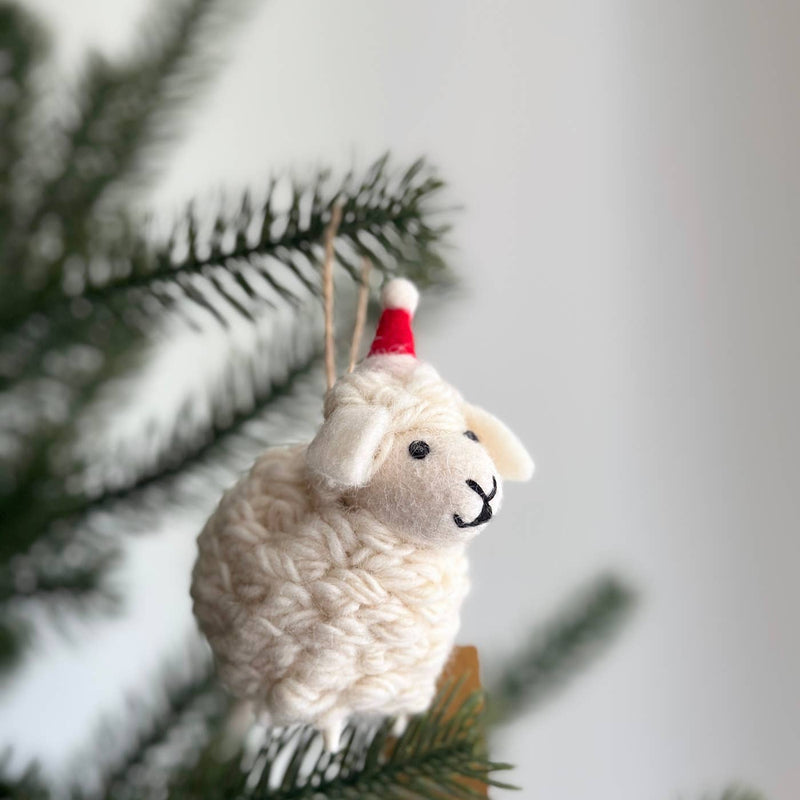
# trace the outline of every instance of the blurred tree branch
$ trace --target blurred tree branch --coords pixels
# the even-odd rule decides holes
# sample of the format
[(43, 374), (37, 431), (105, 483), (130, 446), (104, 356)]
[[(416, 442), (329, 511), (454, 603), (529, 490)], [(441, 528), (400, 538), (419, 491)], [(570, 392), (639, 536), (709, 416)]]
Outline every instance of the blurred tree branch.
[(531, 636), (527, 645), (505, 662), (501, 674), (489, 689), (490, 707), (490, 721), (494, 723), (507, 722), (550, 696), (575, 674), (583, 670), (589, 661), (596, 657), (622, 627), (634, 605), (634, 595), (630, 589), (613, 576), (607, 576), (597, 580), (569, 603), (550, 621)]

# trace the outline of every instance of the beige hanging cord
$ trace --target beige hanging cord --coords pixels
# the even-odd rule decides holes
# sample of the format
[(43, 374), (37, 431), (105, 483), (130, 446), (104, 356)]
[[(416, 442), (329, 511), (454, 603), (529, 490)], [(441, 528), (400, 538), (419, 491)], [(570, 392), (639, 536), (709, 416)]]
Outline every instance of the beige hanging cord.
[(348, 372), (353, 372), (360, 347), (362, 337), (366, 319), (368, 299), (369, 297), (369, 278), (372, 265), (370, 259), (365, 256), (362, 260), (361, 280), (358, 294), (356, 316), (351, 345), (349, 365), (348, 366)]
[(323, 266), (323, 292), (325, 327), (325, 363), (327, 386), (328, 390), (334, 385), (336, 375), (334, 343), (333, 294), (333, 275), (334, 241), (341, 221), (342, 213), (341, 206), (337, 204), (332, 207), (331, 218), (325, 232), (325, 252)]

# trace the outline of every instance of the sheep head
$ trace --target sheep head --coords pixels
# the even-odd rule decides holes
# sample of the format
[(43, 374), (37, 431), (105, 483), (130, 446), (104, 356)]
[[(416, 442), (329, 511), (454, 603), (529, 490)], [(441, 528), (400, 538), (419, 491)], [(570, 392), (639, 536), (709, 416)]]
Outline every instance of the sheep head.
[[(429, 365), (415, 359), (412, 343), (396, 345), (396, 329), (379, 350), (374, 350), (353, 372), (341, 377), (326, 395), (323, 425), (307, 450), (307, 465), (312, 484), (324, 498), (367, 511), (400, 538), (424, 546), (466, 541), (482, 530), (501, 506), (503, 480), (528, 480), (533, 472), (533, 461), (512, 431), (490, 413), (470, 404)], [(403, 297), (416, 298), (416, 290), (406, 281), (392, 281), (384, 292), (384, 304), (390, 311), (399, 286)], [(413, 306), (408, 314), (408, 334)], [(382, 338), (380, 324), (376, 343)]]

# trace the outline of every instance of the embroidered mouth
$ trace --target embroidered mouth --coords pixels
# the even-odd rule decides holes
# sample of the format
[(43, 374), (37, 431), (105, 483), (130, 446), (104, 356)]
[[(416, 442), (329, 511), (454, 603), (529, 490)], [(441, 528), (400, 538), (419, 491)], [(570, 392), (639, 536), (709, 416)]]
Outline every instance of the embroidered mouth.
[(466, 480), (467, 485), (480, 496), (483, 502), (483, 507), (481, 512), (476, 518), (469, 522), (465, 522), (459, 514), (453, 514), (454, 523), (460, 528), (476, 527), (489, 521), (493, 517), (493, 512), (490, 503), (495, 496), (497, 491), (497, 481), (493, 475), (493, 490), (487, 495), (482, 488), (476, 481), (469, 479)]

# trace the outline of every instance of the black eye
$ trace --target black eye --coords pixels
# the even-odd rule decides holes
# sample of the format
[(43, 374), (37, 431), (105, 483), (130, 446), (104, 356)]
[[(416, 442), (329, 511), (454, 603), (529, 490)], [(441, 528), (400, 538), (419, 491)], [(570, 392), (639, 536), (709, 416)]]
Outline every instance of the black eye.
[(477, 442), (479, 441), (478, 437), (472, 430), (468, 430), (464, 432), (464, 435), (471, 440)]
[(430, 453), (430, 446), (424, 441), (416, 440), (409, 445), (408, 449), (411, 456), (416, 459), (423, 459)]

